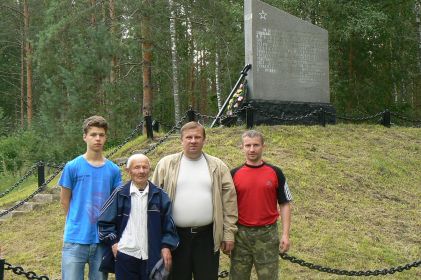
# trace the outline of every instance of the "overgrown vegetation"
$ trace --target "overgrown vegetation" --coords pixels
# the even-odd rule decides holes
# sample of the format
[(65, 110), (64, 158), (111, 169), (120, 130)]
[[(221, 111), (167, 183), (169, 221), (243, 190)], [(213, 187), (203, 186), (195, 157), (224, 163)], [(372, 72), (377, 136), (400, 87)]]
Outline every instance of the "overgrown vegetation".
[[(420, 213), (421, 181), (421, 129), (394, 127), (388, 129), (377, 125), (341, 125), (323, 127), (315, 126), (264, 126), (258, 127), (266, 136), (265, 160), (282, 167), (294, 197), (292, 228), (292, 246), (290, 254), (324, 266), (352, 270), (368, 270), (388, 268), (419, 260), (421, 255), (421, 240), (419, 234), (421, 227)], [(58, 201), (36, 212), (2, 223), (0, 234), (2, 256), (9, 262), (40, 274), (45, 273), (53, 279), (60, 277), (60, 257), (64, 216)], [(205, 151), (221, 158), (232, 168), (243, 163), (243, 156), (239, 150), (240, 136), (244, 127), (207, 129), (208, 137)], [(315, 272), (284, 261), (280, 261), (282, 279), (349, 279), (353, 278)], [(172, 137), (149, 155), (154, 165), (163, 156), (180, 150), (179, 137)], [(421, 279), (421, 267), (384, 277), (388, 279)], [(116, 157), (127, 156), (135, 150), (141, 150), (150, 144), (142, 138), (130, 143)], [(228, 269), (229, 259), (224, 255), (221, 259), (221, 269)], [(7, 271), (5, 279), (21, 279)]]

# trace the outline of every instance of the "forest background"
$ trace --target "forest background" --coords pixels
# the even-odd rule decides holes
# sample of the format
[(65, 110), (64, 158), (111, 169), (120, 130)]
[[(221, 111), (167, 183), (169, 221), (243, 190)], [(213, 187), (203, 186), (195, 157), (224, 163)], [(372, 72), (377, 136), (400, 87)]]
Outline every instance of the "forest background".
[[(62, 162), (83, 151), (81, 121), (92, 114), (104, 115), (110, 123), (109, 145), (121, 142), (145, 116), (149, 115), (167, 125), (174, 125), (190, 106), (202, 114), (215, 115), (236, 81), (244, 64), (243, 1), (229, 0), (138, 0), (74, 0), (70, 1), (48, 0), (1, 0), (0, 8), (0, 176), (15, 175), (39, 160)], [(362, 115), (376, 113), (387, 108), (413, 118), (421, 117), (421, 37), (420, 0), (266, 0), (265, 2), (328, 30), (329, 34), (330, 86), (331, 101), (339, 115)]]

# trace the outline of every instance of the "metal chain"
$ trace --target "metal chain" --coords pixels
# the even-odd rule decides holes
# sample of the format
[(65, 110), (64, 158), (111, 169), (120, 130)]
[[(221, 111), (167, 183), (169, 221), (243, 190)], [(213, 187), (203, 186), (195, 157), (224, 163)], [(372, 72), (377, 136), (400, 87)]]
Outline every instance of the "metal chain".
[(292, 118), (280, 117), (270, 114), (258, 108), (256, 108), (252, 107), (252, 109), (258, 112), (264, 116), (269, 118), (284, 121), (295, 121), (305, 119), (318, 113), (321, 112), (322, 109), (317, 109), (305, 115), (300, 116)]
[[(314, 264), (295, 257), (289, 255), (285, 253), (281, 253), (279, 254), (282, 259), (290, 261), (291, 263), (298, 264), (301, 266), (306, 267), (310, 269), (331, 274), (350, 276), (377, 276), (382, 275), (393, 274), (397, 272), (402, 272), (421, 265), (421, 260), (415, 261), (402, 266), (393, 267), (388, 269), (360, 271), (350, 270), (346, 270), (336, 269)], [(227, 270), (219, 272), (218, 278), (224, 278), (228, 277), (229, 273)]]
[(202, 114), (198, 112), (195, 113), (196, 117), (204, 119), (209, 119), (213, 120), (217, 118), (218, 117), (214, 116)]
[(393, 267), (388, 269), (360, 271), (335, 269), (314, 264), (295, 257), (291, 256), (285, 253), (280, 253), (280, 257), (283, 259), (307, 268), (324, 272), (332, 274), (340, 275), (353, 276), (377, 276), (382, 275), (393, 274), (396, 272), (401, 272), (405, 270), (408, 270), (414, 267), (417, 267), (421, 265), (421, 260), (415, 261), (402, 266)]
[(391, 114), (392, 115), (402, 120), (414, 123), (421, 123), (421, 120), (413, 120), (408, 118), (408, 117), (400, 115), (399, 113), (393, 112), (392, 111), (390, 112)]
[(49, 277), (45, 276), (46, 275), (37, 276), (37, 274), (35, 272), (31, 271), (25, 272), (23, 268), (20, 266), (14, 266), (9, 263), (5, 262), (5, 270), (11, 270), (14, 274), (18, 275), (22, 275), (26, 277), (28, 279), (34, 279), (45, 280), (49, 280)]
[(141, 121), (130, 134), (129, 136), (125, 138), (125, 140), (116, 147), (113, 151), (106, 155), (107, 158), (112, 156), (122, 147), (130, 141), (133, 137), (139, 133), (139, 129), (140, 131), (143, 127), (143, 125), (144, 121)]
[(6, 195), (12, 191), (14, 189), (20, 185), (29, 177), (34, 173), (37, 168), (41, 163), (42, 162), (38, 162), (32, 166), (15, 184), (2, 193), (0, 194), (0, 198)]
[(387, 111), (383, 111), (378, 113), (374, 115), (363, 117), (355, 118), (357, 117), (355, 117), (337, 116), (336, 114), (329, 112), (327, 112), (325, 111), (326, 114), (329, 115), (336, 117), (338, 119), (346, 120), (351, 121), (363, 121), (373, 119), (378, 117), (385, 113)]
[(253, 109), (253, 107), (249, 104), (246, 105), (240, 108), (235, 110), (232, 115), (226, 115), (221, 117), (220, 120), (221, 123), (226, 119), (234, 117), (240, 117), (239, 114), (240, 113), (247, 110)]
[(39, 188), (26, 198), (14, 206), (0, 213), (0, 217), (4, 216), (23, 205), (24, 203), (29, 201), (31, 199), (37, 194), (43, 191), (48, 184), (61, 172), (64, 167), (64, 164), (61, 164), (56, 170)]
[(229, 272), (226, 270), (224, 270), (220, 272), (219, 271), (218, 278), (227, 278), (229, 276)]
[(43, 163), (43, 164), (48, 167), (53, 168), (61, 168), (59, 167), (63, 165), (63, 163), (45, 162)]
[(158, 119), (154, 120), (159, 124), (163, 126), (167, 129), (172, 128), (173, 125), (171, 125), (167, 123), (163, 122), (160, 120), (156, 120)]

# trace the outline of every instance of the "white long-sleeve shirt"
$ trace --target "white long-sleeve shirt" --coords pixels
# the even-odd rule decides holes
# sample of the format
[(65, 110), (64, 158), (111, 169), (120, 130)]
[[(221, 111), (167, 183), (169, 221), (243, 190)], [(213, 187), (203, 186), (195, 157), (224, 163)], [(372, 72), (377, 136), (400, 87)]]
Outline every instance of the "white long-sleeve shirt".
[(144, 260), (148, 259), (148, 241), (147, 218), (147, 207), (148, 201), (149, 183), (143, 191), (139, 191), (132, 181), (130, 188), (131, 204), (130, 214), (127, 225), (124, 230), (121, 238), (118, 244), (118, 251), (136, 258)]

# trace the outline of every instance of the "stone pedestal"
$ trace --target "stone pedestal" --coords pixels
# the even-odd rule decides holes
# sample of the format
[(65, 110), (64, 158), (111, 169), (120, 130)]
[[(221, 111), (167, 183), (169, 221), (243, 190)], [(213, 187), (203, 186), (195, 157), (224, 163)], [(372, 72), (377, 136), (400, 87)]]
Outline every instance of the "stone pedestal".
[[(331, 104), (327, 103), (292, 102), (257, 100), (252, 100), (247, 103), (253, 108), (253, 122), (255, 125), (266, 124), (270, 125), (301, 124), (308, 125), (323, 124), (323, 117), (325, 118), (325, 124), (335, 124), (336, 122), (335, 116), (336, 112), (334, 108)], [(322, 116), (322, 109), (326, 113)], [(245, 114), (242, 114), (241, 118), (245, 118)]]

